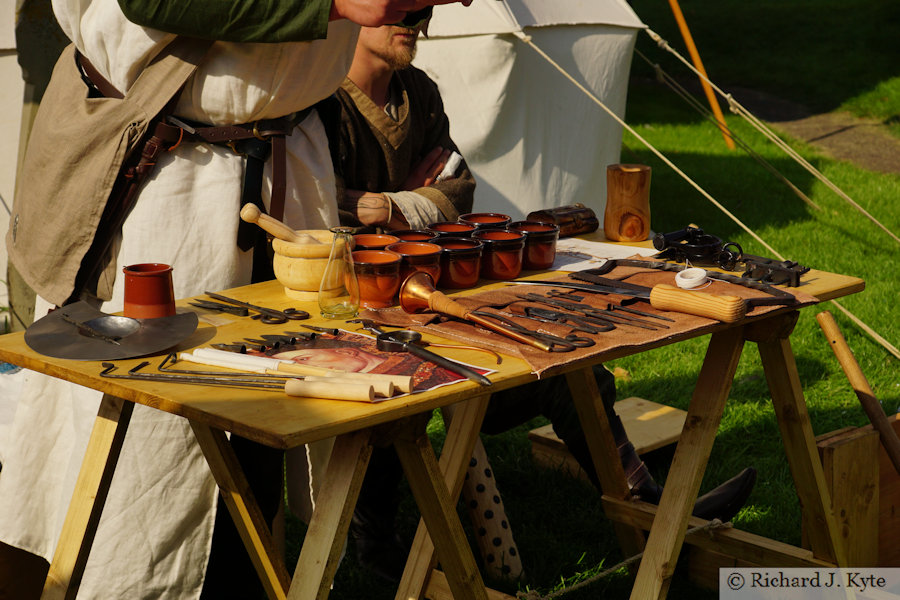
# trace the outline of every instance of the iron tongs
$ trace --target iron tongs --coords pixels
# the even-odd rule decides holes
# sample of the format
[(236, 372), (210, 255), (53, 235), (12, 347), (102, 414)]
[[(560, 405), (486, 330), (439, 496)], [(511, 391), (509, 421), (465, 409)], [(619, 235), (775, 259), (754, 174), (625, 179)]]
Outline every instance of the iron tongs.
[(302, 320), (310, 318), (310, 314), (306, 311), (290, 308), (279, 310), (255, 305), (224, 296), (213, 292), (206, 291), (205, 294), (217, 300), (256, 311), (260, 315), (256, 315), (252, 318), (259, 318), (260, 321), (267, 324), (281, 324), (285, 323), (289, 320)]
[(502, 323), (511, 330), (517, 333), (543, 342), (549, 346), (549, 351), (554, 352), (565, 352), (572, 351), (579, 347), (587, 347), (592, 346), (596, 343), (590, 338), (576, 336), (573, 334), (568, 335), (564, 338), (549, 333), (531, 330), (502, 315), (486, 311), (476, 310), (470, 312), (480, 317), (493, 319)]

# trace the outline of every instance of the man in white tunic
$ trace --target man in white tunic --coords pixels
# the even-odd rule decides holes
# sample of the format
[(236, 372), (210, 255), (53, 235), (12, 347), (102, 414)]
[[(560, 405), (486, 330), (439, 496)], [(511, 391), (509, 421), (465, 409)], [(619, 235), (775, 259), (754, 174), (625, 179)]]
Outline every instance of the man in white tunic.
[[(64, 32), (100, 75), (119, 90), (127, 90), (143, 69), (177, 34), (217, 40), (181, 94), (173, 114), (184, 121), (219, 126), (279, 118), (302, 111), (333, 92), (348, 72), (359, 24), (378, 25), (402, 20), (407, 13), (450, 0), (258, 0), (243, 1), (239, 12), (231, 1), (53, 0), (53, 9)], [(133, 415), (80, 588), (79, 598), (175, 599), (240, 597), (243, 572), (220, 569), (237, 581), (220, 581), (218, 589), (204, 584), (216, 516), (217, 489), (187, 421), (138, 404)], [(122, 228), (117, 254), (118, 271), (110, 300), (101, 306), (104, 313), (122, 310), (122, 265), (155, 261), (172, 265), (176, 298), (251, 283), (252, 252), (241, 252), (236, 244), (245, 160), (226, 146), (191, 142), (162, 155)], [(18, 405), (0, 478), (0, 541), (49, 560), (53, 554), (101, 396), (96, 392), (30, 372)], [(286, 138), (286, 191), (283, 219), (293, 228), (327, 228), (338, 224), (333, 172), (323, 127), (315, 112), (310, 112)], [(272, 166), (268, 160), (260, 198), (268, 207)], [(51, 307), (38, 290), (37, 319)]]

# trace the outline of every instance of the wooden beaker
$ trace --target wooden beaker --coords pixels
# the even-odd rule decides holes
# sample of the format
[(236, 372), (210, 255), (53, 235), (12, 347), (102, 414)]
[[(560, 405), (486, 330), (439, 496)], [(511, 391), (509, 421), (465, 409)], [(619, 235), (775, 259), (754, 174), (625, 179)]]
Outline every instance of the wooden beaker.
[(612, 241), (643, 241), (648, 238), (650, 229), (650, 216), (649, 195), (651, 175), (651, 169), (648, 165), (628, 164), (612, 164), (607, 167), (607, 200), (604, 217), (604, 231), (606, 238)]

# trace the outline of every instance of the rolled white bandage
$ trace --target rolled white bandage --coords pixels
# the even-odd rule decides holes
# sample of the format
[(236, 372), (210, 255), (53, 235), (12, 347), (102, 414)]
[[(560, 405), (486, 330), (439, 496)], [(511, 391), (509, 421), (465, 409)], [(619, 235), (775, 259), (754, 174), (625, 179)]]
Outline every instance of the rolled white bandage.
[(676, 284), (679, 288), (686, 289), (692, 289), (704, 284), (707, 280), (707, 274), (705, 270), (700, 268), (692, 267), (683, 270), (677, 273), (675, 278)]
[(453, 151), (441, 173), (437, 176), (436, 181), (440, 182), (455, 175), (458, 168), (462, 161), (462, 156), (455, 151)]

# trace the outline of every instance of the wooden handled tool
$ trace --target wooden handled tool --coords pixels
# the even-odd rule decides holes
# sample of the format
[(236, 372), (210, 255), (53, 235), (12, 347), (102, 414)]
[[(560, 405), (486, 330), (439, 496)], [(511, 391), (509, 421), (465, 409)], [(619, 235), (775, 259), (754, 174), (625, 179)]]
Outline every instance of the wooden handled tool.
[(291, 352), (281, 353), (282, 358), (263, 357), (209, 348), (198, 348), (193, 351), (192, 356), (197, 357), (223, 361), (241, 366), (251, 365), (284, 373), (291, 373), (299, 375), (309, 375), (327, 377), (334, 377), (355, 382), (391, 384), (398, 391), (407, 393), (412, 391), (412, 377), (399, 375), (359, 373), (330, 369), (308, 365), (301, 365), (290, 360)]
[(601, 277), (595, 277), (587, 281), (601, 280), (605, 283), (572, 283), (565, 281), (539, 280), (524, 280), (507, 282), (518, 285), (539, 285), (575, 289), (595, 293), (615, 294), (647, 299), (654, 308), (688, 314), (717, 320), (727, 323), (737, 322), (745, 316), (747, 304), (745, 300), (737, 296), (724, 294), (715, 294), (680, 288), (667, 284), (657, 284), (652, 288), (615, 280), (607, 280)]
[(427, 273), (420, 271), (410, 275), (401, 285), (398, 295), (400, 307), (407, 313), (415, 313), (427, 310), (456, 317), (460, 319), (470, 321), (522, 343), (530, 345), (544, 351), (550, 351), (550, 345), (543, 341), (524, 335), (505, 326), (474, 314), (471, 310), (458, 303), (435, 288), (433, 278)]
[(880, 404), (876, 398), (851, 350), (846, 342), (830, 312), (824, 311), (817, 314), (816, 318), (832, 349), (850, 382), (862, 406), (874, 428), (879, 433), (881, 442), (896, 471), (900, 474), (900, 439), (886, 417)]
[[(334, 376), (327, 377), (317, 373), (310, 376), (308, 373), (282, 368), (289, 365), (282, 360), (266, 357), (226, 352), (209, 348), (198, 348), (192, 353), (182, 352), (178, 358), (191, 362), (230, 369), (290, 377), (292, 375), (301, 376), (304, 381), (325, 383), (333, 389), (341, 388), (354, 389), (354, 386), (365, 385), (371, 387), (375, 394), (388, 398), (394, 395), (394, 385), (391, 379), (370, 379), (381, 377), (380, 375), (368, 376), (362, 373), (348, 373), (334, 372)], [(321, 397), (343, 400), (343, 392), (338, 391), (336, 396), (329, 390), (323, 388), (317, 391), (329, 394)]]
[(273, 236), (284, 241), (301, 244), (322, 244), (318, 240), (308, 234), (300, 233), (289, 227), (282, 222), (266, 214), (262, 213), (256, 205), (249, 203), (243, 206), (240, 212), (241, 219), (247, 222), (256, 224)]
[(377, 383), (386, 384), (391, 384), (396, 391), (407, 393), (412, 392), (412, 377), (401, 375), (378, 374), (351, 372), (343, 371), (308, 365), (303, 365), (286, 361), (282, 361), (277, 370), (286, 373), (294, 373), (300, 375), (313, 376), (325, 378), (337, 378), (344, 380), (370, 382), (373, 386)]
[(361, 383), (345, 384), (337, 385), (323, 380), (312, 381), (293, 379), (289, 379), (285, 382), (284, 389), (287, 395), (304, 397), (373, 402), (375, 393), (371, 385)]
[(703, 292), (682, 289), (666, 284), (657, 284), (650, 289), (650, 305), (658, 309), (684, 313), (718, 320), (727, 323), (737, 322), (746, 314), (746, 304), (742, 298), (731, 295), (716, 295)]

